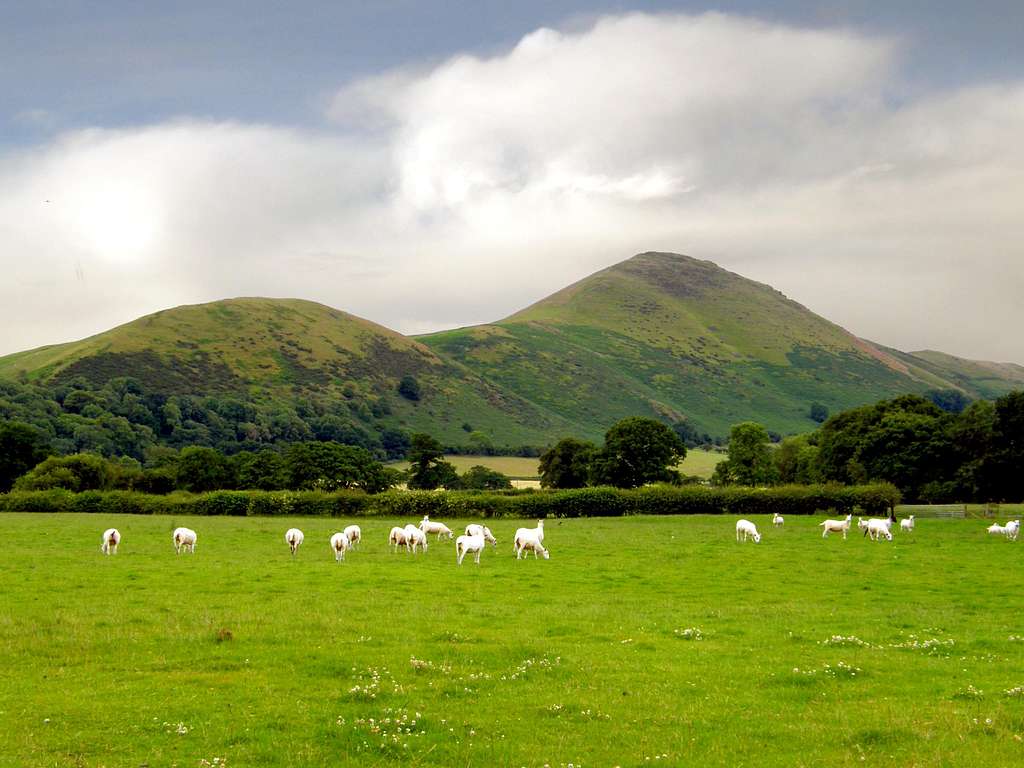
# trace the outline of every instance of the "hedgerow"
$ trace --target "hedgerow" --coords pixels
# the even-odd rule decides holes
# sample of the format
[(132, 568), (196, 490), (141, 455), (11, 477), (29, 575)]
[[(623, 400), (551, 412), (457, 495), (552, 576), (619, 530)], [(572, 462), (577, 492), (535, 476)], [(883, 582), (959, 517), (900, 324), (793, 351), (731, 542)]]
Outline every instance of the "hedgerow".
[(556, 491), (471, 492), (459, 491), (392, 491), (371, 496), (359, 491), (320, 492), (260, 491), (220, 491), (203, 494), (174, 493), (167, 495), (151, 495), (128, 491), (88, 491), (76, 494), (65, 490), (15, 491), (0, 495), (0, 511), (101, 513), (106, 514), (177, 514), (235, 516), (309, 516), (340, 517), (381, 516), (420, 520), (425, 514), (435, 518), (479, 517), (483, 518), (610, 517), (630, 515), (732, 514), (741, 515), (772, 514), (808, 515), (820, 512), (882, 514), (893, 508), (900, 500), (899, 490), (889, 484), (853, 486), (825, 485), (758, 488), (659, 485), (630, 490), (603, 487)]

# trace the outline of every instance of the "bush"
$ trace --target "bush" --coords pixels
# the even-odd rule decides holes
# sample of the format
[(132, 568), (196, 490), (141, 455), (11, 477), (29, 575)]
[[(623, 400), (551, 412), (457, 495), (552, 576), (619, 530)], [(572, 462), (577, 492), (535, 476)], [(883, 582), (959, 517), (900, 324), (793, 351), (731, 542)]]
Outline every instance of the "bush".
[(892, 509), (900, 500), (899, 491), (889, 483), (863, 486), (818, 485), (762, 488), (654, 485), (630, 490), (602, 487), (554, 491), (519, 490), (482, 492), (468, 491), (392, 491), (371, 496), (361, 491), (317, 492), (220, 491), (204, 494), (175, 493), (167, 495), (151, 495), (128, 491), (89, 491), (77, 494), (61, 489), (41, 491), (15, 491), (0, 495), (0, 511), (105, 513), (110, 514), (181, 514), (235, 516), (309, 516), (332, 517), (380, 516), (419, 520), (426, 514), (434, 518), (561, 518), (706, 514), (762, 515), (773, 514), (808, 515), (828, 511), (879, 515)]

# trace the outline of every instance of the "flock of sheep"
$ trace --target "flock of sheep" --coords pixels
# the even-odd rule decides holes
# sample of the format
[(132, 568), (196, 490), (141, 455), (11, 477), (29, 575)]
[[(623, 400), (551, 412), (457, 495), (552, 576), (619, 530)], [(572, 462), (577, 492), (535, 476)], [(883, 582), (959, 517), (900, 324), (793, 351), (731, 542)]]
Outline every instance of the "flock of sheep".
[[(400, 547), (405, 547), (407, 553), (415, 554), (418, 548), (425, 552), (428, 546), (427, 534), (436, 534), (437, 540), (444, 538), (452, 539), (455, 535), (448, 527), (425, 516), (418, 526), (410, 523), (404, 527), (393, 527), (390, 532), (388, 542), (396, 553)], [(497, 541), (488, 527), (478, 524), (466, 525), (464, 534), (455, 539), (457, 564), (461, 565), (466, 554), (474, 554), (474, 563), (479, 564), (481, 554), (488, 542), (496, 549)], [(536, 528), (518, 528), (514, 538), (514, 549), (517, 560), (531, 551), (536, 559), (539, 553), (544, 559), (550, 559), (549, 551), (543, 546), (544, 534), (544, 520), (539, 520)], [(347, 552), (355, 548), (362, 540), (361, 528), (354, 524), (330, 536), (330, 546), (337, 562), (343, 561)], [(197, 537), (196, 531), (183, 527), (173, 530), (172, 540), (177, 555), (183, 552), (194, 553)], [(116, 554), (117, 548), (121, 541), (121, 534), (115, 527), (103, 532), (101, 551), (108, 555)], [(289, 528), (284, 535), (293, 557), (305, 539), (303, 532), (297, 528)]]
[[(858, 518), (857, 525), (864, 535), (874, 541), (885, 539), (889, 541), (893, 539), (892, 530), (893, 518), (873, 518), (865, 520)], [(848, 514), (844, 519), (827, 519), (818, 525), (823, 528), (822, 537), (827, 537), (829, 533), (841, 533), (845, 540), (852, 523), (852, 514)], [(753, 539), (755, 543), (760, 542), (761, 536), (754, 523), (745, 519), (739, 519), (735, 526), (737, 542)], [(1020, 531), (1020, 519), (1008, 521), (1005, 525), (993, 524), (987, 528), (988, 534), (1003, 535), (1009, 540), (1016, 541)], [(900, 529), (908, 533), (913, 532), (915, 525), (914, 515), (900, 521)], [(776, 512), (772, 518), (772, 524), (775, 528), (784, 525), (784, 518)]]
[[(453, 539), (455, 535), (448, 527), (425, 516), (418, 526), (411, 523), (403, 527), (393, 527), (389, 534), (388, 543), (396, 553), (401, 547), (414, 554), (418, 549), (425, 552), (428, 546), (427, 534), (436, 534), (437, 540), (442, 538)], [(497, 542), (488, 527), (478, 524), (466, 525), (464, 534), (455, 539), (456, 561), (460, 566), (467, 554), (472, 554), (477, 565), (487, 542), (497, 547)], [(544, 546), (544, 520), (539, 520), (536, 528), (518, 528), (513, 539), (516, 560), (529, 553), (549, 559), (550, 553)], [(361, 543), (362, 535), (359, 525), (350, 525), (342, 531), (333, 534), (330, 539), (330, 547), (337, 561), (344, 561), (346, 553)], [(892, 518), (873, 518), (857, 520), (857, 527), (872, 540), (892, 540)], [(194, 553), (197, 536), (196, 531), (180, 526), (174, 530), (172, 539), (177, 554), (184, 552)], [(841, 519), (828, 519), (820, 523), (823, 538), (832, 533), (841, 533), (844, 539), (852, 526), (852, 513)], [(760, 542), (761, 536), (754, 523), (746, 519), (738, 519), (735, 526), (736, 540)], [(1020, 519), (1008, 521), (1005, 525), (993, 524), (987, 528), (989, 534), (1005, 536), (1009, 540), (1016, 541), (1019, 535)], [(103, 532), (101, 551), (105, 554), (115, 554), (122, 537), (117, 529), (111, 528)], [(297, 528), (290, 528), (284, 535), (293, 557), (305, 538), (303, 532)], [(912, 533), (916, 523), (912, 515), (900, 521), (901, 531)], [(776, 512), (772, 518), (772, 526), (777, 527), (784, 526), (784, 518)]]

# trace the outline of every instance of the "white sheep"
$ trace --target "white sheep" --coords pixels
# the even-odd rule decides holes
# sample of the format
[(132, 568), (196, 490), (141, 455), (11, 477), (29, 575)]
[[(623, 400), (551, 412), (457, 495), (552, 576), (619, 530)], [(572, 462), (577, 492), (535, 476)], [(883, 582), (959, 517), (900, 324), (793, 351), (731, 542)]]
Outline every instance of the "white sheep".
[(736, 522), (736, 541), (745, 541), (749, 538), (753, 538), (755, 543), (759, 543), (761, 537), (754, 524), (747, 519), (741, 519)]
[(890, 541), (893, 539), (891, 531), (891, 520), (887, 518), (883, 519), (872, 518), (867, 521), (863, 528), (863, 535), (868, 537), (874, 541), (878, 541), (880, 536)]
[(466, 526), (464, 533), (467, 536), (481, 536), (495, 548), (497, 544), (496, 538), (492, 534), (489, 528), (480, 524), (470, 524)]
[(549, 559), (549, 551), (544, 548), (543, 545), (536, 535), (536, 529), (531, 529), (521, 528), (516, 531), (514, 539), (514, 546), (517, 560), (519, 560), (522, 554), (526, 552), (532, 551), (536, 560), (538, 552), (542, 555), (545, 560)]
[(180, 554), (184, 551), (187, 551), (193, 555), (197, 538), (197, 534), (193, 530), (183, 527), (179, 527), (174, 530), (172, 538), (175, 548), (176, 554)]
[(443, 536), (451, 540), (453, 537), (453, 533), (445, 524), (434, 521), (430, 521), (428, 516), (425, 515), (418, 528), (425, 534), (436, 533), (439, 541)]
[(117, 548), (121, 540), (121, 535), (115, 527), (104, 531), (102, 538), (101, 551), (107, 555), (112, 555), (117, 553)]
[(900, 521), (900, 527), (901, 531), (909, 532), (913, 532), (915, 525), (915, 520), (914, 515), (910, 515), (909, 517)]
[(543, 544), (544, 538), (544, 519), (539, 519), (536, 528), (519, 528), (516, 533), (517, 537), (521, 532), (536, 539), (541, 544)]
[(350, 541), (345, 532), (336, 532), (331, 536), (330, 543), (331, 548), (335, 556), (336, 562), (342, 562), (345, 558), (345, 554), (350, 547)]
[(350, 544), (350, 548), (355, 549), (357, 544), (361, 543), (361, 528), (357, 525), (353, 524), (348, 526), (344, 529), (344, 533)]
[(1007, 534), (1007, 530), (1004, 526), (994, 523), (987, 528), (987, 533), (994, 535), (1001, 535), (1005, 536)]
[(289, 545), (292, 557), (295, 556), (300, 545), (303, 543), (304, 535), (302, 531), (296, 528), (289, 528), (285, 534), (285, 542)]
[(426, 552), (428, 545), (426, 534), (416, 526), (410, 523), (404, 527), (407, 548), (415, 555), (417, 546), (421, 548), (423, 552)]
[(486, 540), (482, 534), (476, 535), (465, 535), (459, 536), (456, 541), (457, 564), (461, 565), (466, 554), (469, 553), (474, 553), (474, 562), (479, 566), (480, 556), (486, 545)]
[(1019, 520), (1013, 520), (1007, 522), (1005, 526), (1005, 534), (1007, 538), (1013, 541), (1017, 540), (1019, 534), (1020, 522)]
[(784, 518), (777, 512), (773, 514), (772, 523), (774, 527), (782, 527), (784, 524)]
[[(823, 526), (823, 532), (822, 537), (825, 538), (831, 532), (841, 532), (845, 540), (852, 520), (852, 514), (848, 514), (843, 520), (827, 519), (818, 525)], [(860, 526), (860, 520), (857, 525)]]
[(393, 548), (393, 552), (397, 553), (399, 546), (405, 546), (408, 552), (408, 546), (409, 546), (405, 530), (406, 529), (396, 526), (391, 529), (389, 536), (389, 543)]

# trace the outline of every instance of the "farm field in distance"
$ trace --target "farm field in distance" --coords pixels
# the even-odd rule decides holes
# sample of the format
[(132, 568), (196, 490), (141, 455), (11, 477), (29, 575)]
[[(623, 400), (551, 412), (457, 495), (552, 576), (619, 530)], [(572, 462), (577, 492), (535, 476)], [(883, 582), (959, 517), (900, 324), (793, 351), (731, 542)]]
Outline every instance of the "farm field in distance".
[[(539, 477), (538, 459), (529, 457), (470, 455), (446, 455), (445, 460), (453, 464), (460, 474), (477, 465), (481, 465), (504, 474), (513, 479), (533, 479)], [(685, 474), (710, 479), (716, 465), (726, 457), (724, 453), (688, 448), (686, 458), (676, 468)], [(392, 462), (392, 466), (404, 469), (408, 468), (408, 462)]]
[[(485, 551), (479, 565), (455, 566), (454, 544), (432, 542), (426, 555), (391, 554), (385, 540), (394, 519), (362, 518), (363, 545), (342, 564), (334, 563), (327, 538), (352, 520), (320, 518), (208, 518), (6, 513), (0, 516), (0, 535), (8, 544), (0, 563), (0, 646), (0, 766), (73, 766), (242, 766), (646, 766), (650, 764), (720, 766), (1012, 766), (1024, 761), (1024, 605), (1020, 584), (1024, 544), (986, 535), (983, 520), (919, 520), (916, 532), (888, 543), (820, 536), (819, 518), (789, 518), (780, 530), (760, 516), (761, 544), (734, 542), (735, 517), (714, 516), (547, 520), (545, 533), (552, 559), (517, 562), (510, 551), (517, 520), (489, 521), (500, 544)], [(170, 531), (185, 524), (199, 533), (195, 556), (174, 556)], [(99, 551), (101, 531), (112, 524), (124, 535), (119, 555), (105, 558)], [(305, 544), (292, 560), (282, 535), (293, 524), (305, 531)]]

